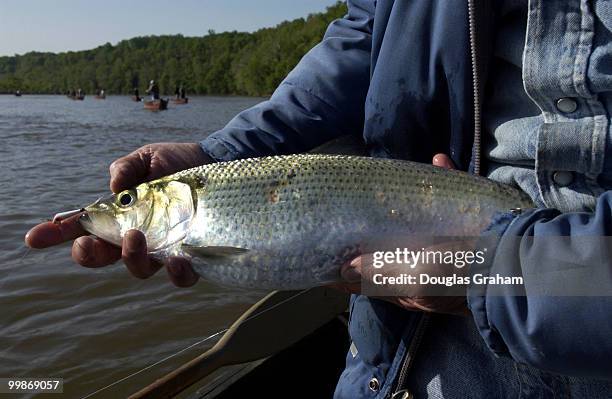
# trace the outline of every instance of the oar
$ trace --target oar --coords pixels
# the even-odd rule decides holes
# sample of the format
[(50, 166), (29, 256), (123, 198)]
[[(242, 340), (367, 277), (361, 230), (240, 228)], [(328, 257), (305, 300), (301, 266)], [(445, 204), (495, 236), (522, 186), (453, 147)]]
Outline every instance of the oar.
[(216, 345), (209, 350), (129, 397), (129, 399), (138, 399), (171, 398), (221, 367), (248, 362), (271, 356), (299, 341), (347, 309), (348, 295), (329, 288), (319, 287), (300, 292), (292, 291), (272, 292), (245, 312), (228, 330)]

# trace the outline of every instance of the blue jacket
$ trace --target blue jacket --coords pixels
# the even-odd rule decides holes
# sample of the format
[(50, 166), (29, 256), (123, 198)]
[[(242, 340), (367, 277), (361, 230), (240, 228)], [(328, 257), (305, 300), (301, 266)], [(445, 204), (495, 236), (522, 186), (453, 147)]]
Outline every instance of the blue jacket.
[[(347, 134), (361, 134), (372, 156), (406, 159), (429, 163), (437, 152), (448, 152), (459, 169), (470, 170), (479, 162), (479, 148), (474, 142), (478, 109), (474, 107), (474, 97), (483, 89), (473, 80), (485, 81), (490, 47), (478, 39), (485, 37), (492, 20), (481, 6), (475, 14), (479, 36), (470, 37), (468, 8), (464, 2), (452, 1), (348, 0), (348, 16), (331, 24), (322, 42), (309, 52), (281, 84), (269, 100), (239, 114), (223, 129), (206, 138), (201, 144), (205, 152), (218, 161), (275, 154), (304, 152), (336, 137)], [(472, 289), (468, 299), (479, 332), (489, 348), (497, 355), (511, 357), (518, 362), (557, 373), (612, 378), (612, 316), (612, 256), (601, 256), (601, 248), (585, 255), (583, 275), (595, 279), (604, 298), (498, 295)], [(421, 313), (404, 311), (384, 302), (359, 296), (351, 301), (351, 336), (359, 351), (359, 357), (347, 355), (347, 365), (336, 394), (342, 397), (386, 397), (400, 385), (407, 354), (425, 327), (425, 319)], [(497, 237), (497, 248), (515, 250), (502, 256), (489, 255), (484, 273), (522, 273), (526, 284), (542, 287), (548, 285), (546, 274), (533, 273), (542, 262), (542, 253), (556, 253), (561, 249), (557, 240), (540, 240), (537, 251), (525, 249), (524, 240), (530, 237), (612, 235), (612, 194), (602, 195), (595, 213), (563, 214), (551, 209), (540, 209), (517, 215), (509, 213), (499, 215), (485, 234)], [(471, 51), (476, 53), (477, 79), (473, 79)], [(379, 386), (371, 386), (374, 376)]]

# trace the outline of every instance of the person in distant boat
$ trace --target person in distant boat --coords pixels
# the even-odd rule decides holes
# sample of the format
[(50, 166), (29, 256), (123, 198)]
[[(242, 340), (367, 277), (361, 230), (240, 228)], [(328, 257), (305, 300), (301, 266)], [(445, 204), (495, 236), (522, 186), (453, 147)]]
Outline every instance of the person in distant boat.
[(175, 98), (178, 99), (180, 98), (180, 90), (182, 89), (178, 87), (180, 86), (176, 86), (174, 94), (175, 94)]
[(153, 101), (160, 99), (159, 91), (160, 93), (159, 88), (157, 84), (154, 80), (151, 80), (149, 86), (147, 90), (147, 94), (151, 95)]
[(81, 88), (80, 87), (77, 91), (77, 97), (79, 97), (79, 98), (83, 96), (83, 93)]
[(180, 94), (180, 98), (183, 99), (187, 98), (186, 97), (186, 93), (184, 88), (181, 84), (181, 86), (179, 90)]
[(140, 99), (139, 93), (139, 89), (138, 88), (134, 88), (133, 91), (133, 96), (134, 100), (139, 101)]
[(106, 90), (102, 89), (99, 94), (101, 97), (105, 97), (105, 91)]

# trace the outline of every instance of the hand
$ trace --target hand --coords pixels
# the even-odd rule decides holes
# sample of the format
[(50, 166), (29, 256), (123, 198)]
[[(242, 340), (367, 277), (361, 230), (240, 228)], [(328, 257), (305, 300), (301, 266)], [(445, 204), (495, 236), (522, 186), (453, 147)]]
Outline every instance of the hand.
[[(435, 296), (429, 287), (417, 284), (413, 286), (401, 286), (396, 295), (390, 295), (380, 296), (380, 298), (389, 301), (409, 310), (420, 310), (430, 312), (457, 314), (464, 314), (469, 313), (466, 304), (465, 293), (460, 291), (456, 296)], [(361, 293), (362, 273), (370, 274), (374, 269), (372, 265), (372, 254), (363, 254), (345, 265), (341, 270), (341, 274), (345, 282), (331, 286), (347, 293)], [(465, 276), (469, 270), (455, 268), (454, 266), (429, 264), (425, 265), (417, 264), (414, 268), (407, 270), (406, 265), (385, 265), (386, 273), (395, 268), (395, 272), (388, 275), (398, 275), (406, 272), (416, 277), (418, 282), (418, 275), (426, 269), (429, 275), (444, 276), (450, 273)], [(470, 240), (465, 241), (455, 241), (428, 247), (424, 251), (450, 251), (469, 250), (473, 249), (474, 243)], [(445, 154), (438, 154), (433, 158), (432, 165), (449, 169), (454, 169), (454, 165), (451, 159)], [(415, 244), (412, 249), (420, 249), (421, 245)], [(363, 280), (372, 281), (370, 275)], [(453, 287), (454, 293), (457, 287)]]
[[(78, 221), (80, 214), (57, 223), (48, 222), (37, 225), (26, 234), (25, 241), (29, 247), (39, 249), (50, 247), (73, 239), (72, 256), (77, 263), (85, 267), (96, 268), (112, 264), (122, 259), (133, 276), (143, 279), (151, 277), (162, 267), (160, 263), (148, 257), (145, 237), (140, 231), (130, 230), (125, 234), (121, 249), (91, 236), (82, 228)], [(113, 162), (110, 167), (110, 189), (116, 193), (141, 183), (171, 174), (178, 171), (213, 162), (211, 158), (205, 154), (197, 143), (161, 143), (144, 146), (128, 155)], [(188, 287), (197, 283), (198, 277), (185, 258), (169, 258), (165, 265), (172, 283), (180, 287)]]

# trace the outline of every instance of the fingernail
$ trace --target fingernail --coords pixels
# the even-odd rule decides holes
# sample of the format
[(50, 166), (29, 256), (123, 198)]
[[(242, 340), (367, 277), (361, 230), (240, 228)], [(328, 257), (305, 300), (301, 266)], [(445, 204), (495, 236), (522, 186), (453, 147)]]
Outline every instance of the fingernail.
[(343, 273), (342, 274), (343, 278), (348, 282), (359, 282), (361, 279), (361, 274), (359, 270), (357, 268), (353, 267), (348, 267), (350, 268), (345, 269)]
[(435, 165), (446, 164), (447, 162), (445, 155), (441, 154), (438, 154), (433, 157), (433, 162)]
[(126, 237), (138, 248), (140, 248), (145, 245), (145, 240), (143, 240), (144, 236), (139, 232), (141, 231), (134, 229), (130, 230), (126, 232)]
[(452, 161), (448, 155), (444, 154), (438, 154), (434, 156), (432, 161), (433, 165), (449, 169), (454, 169), (454, 165)]

